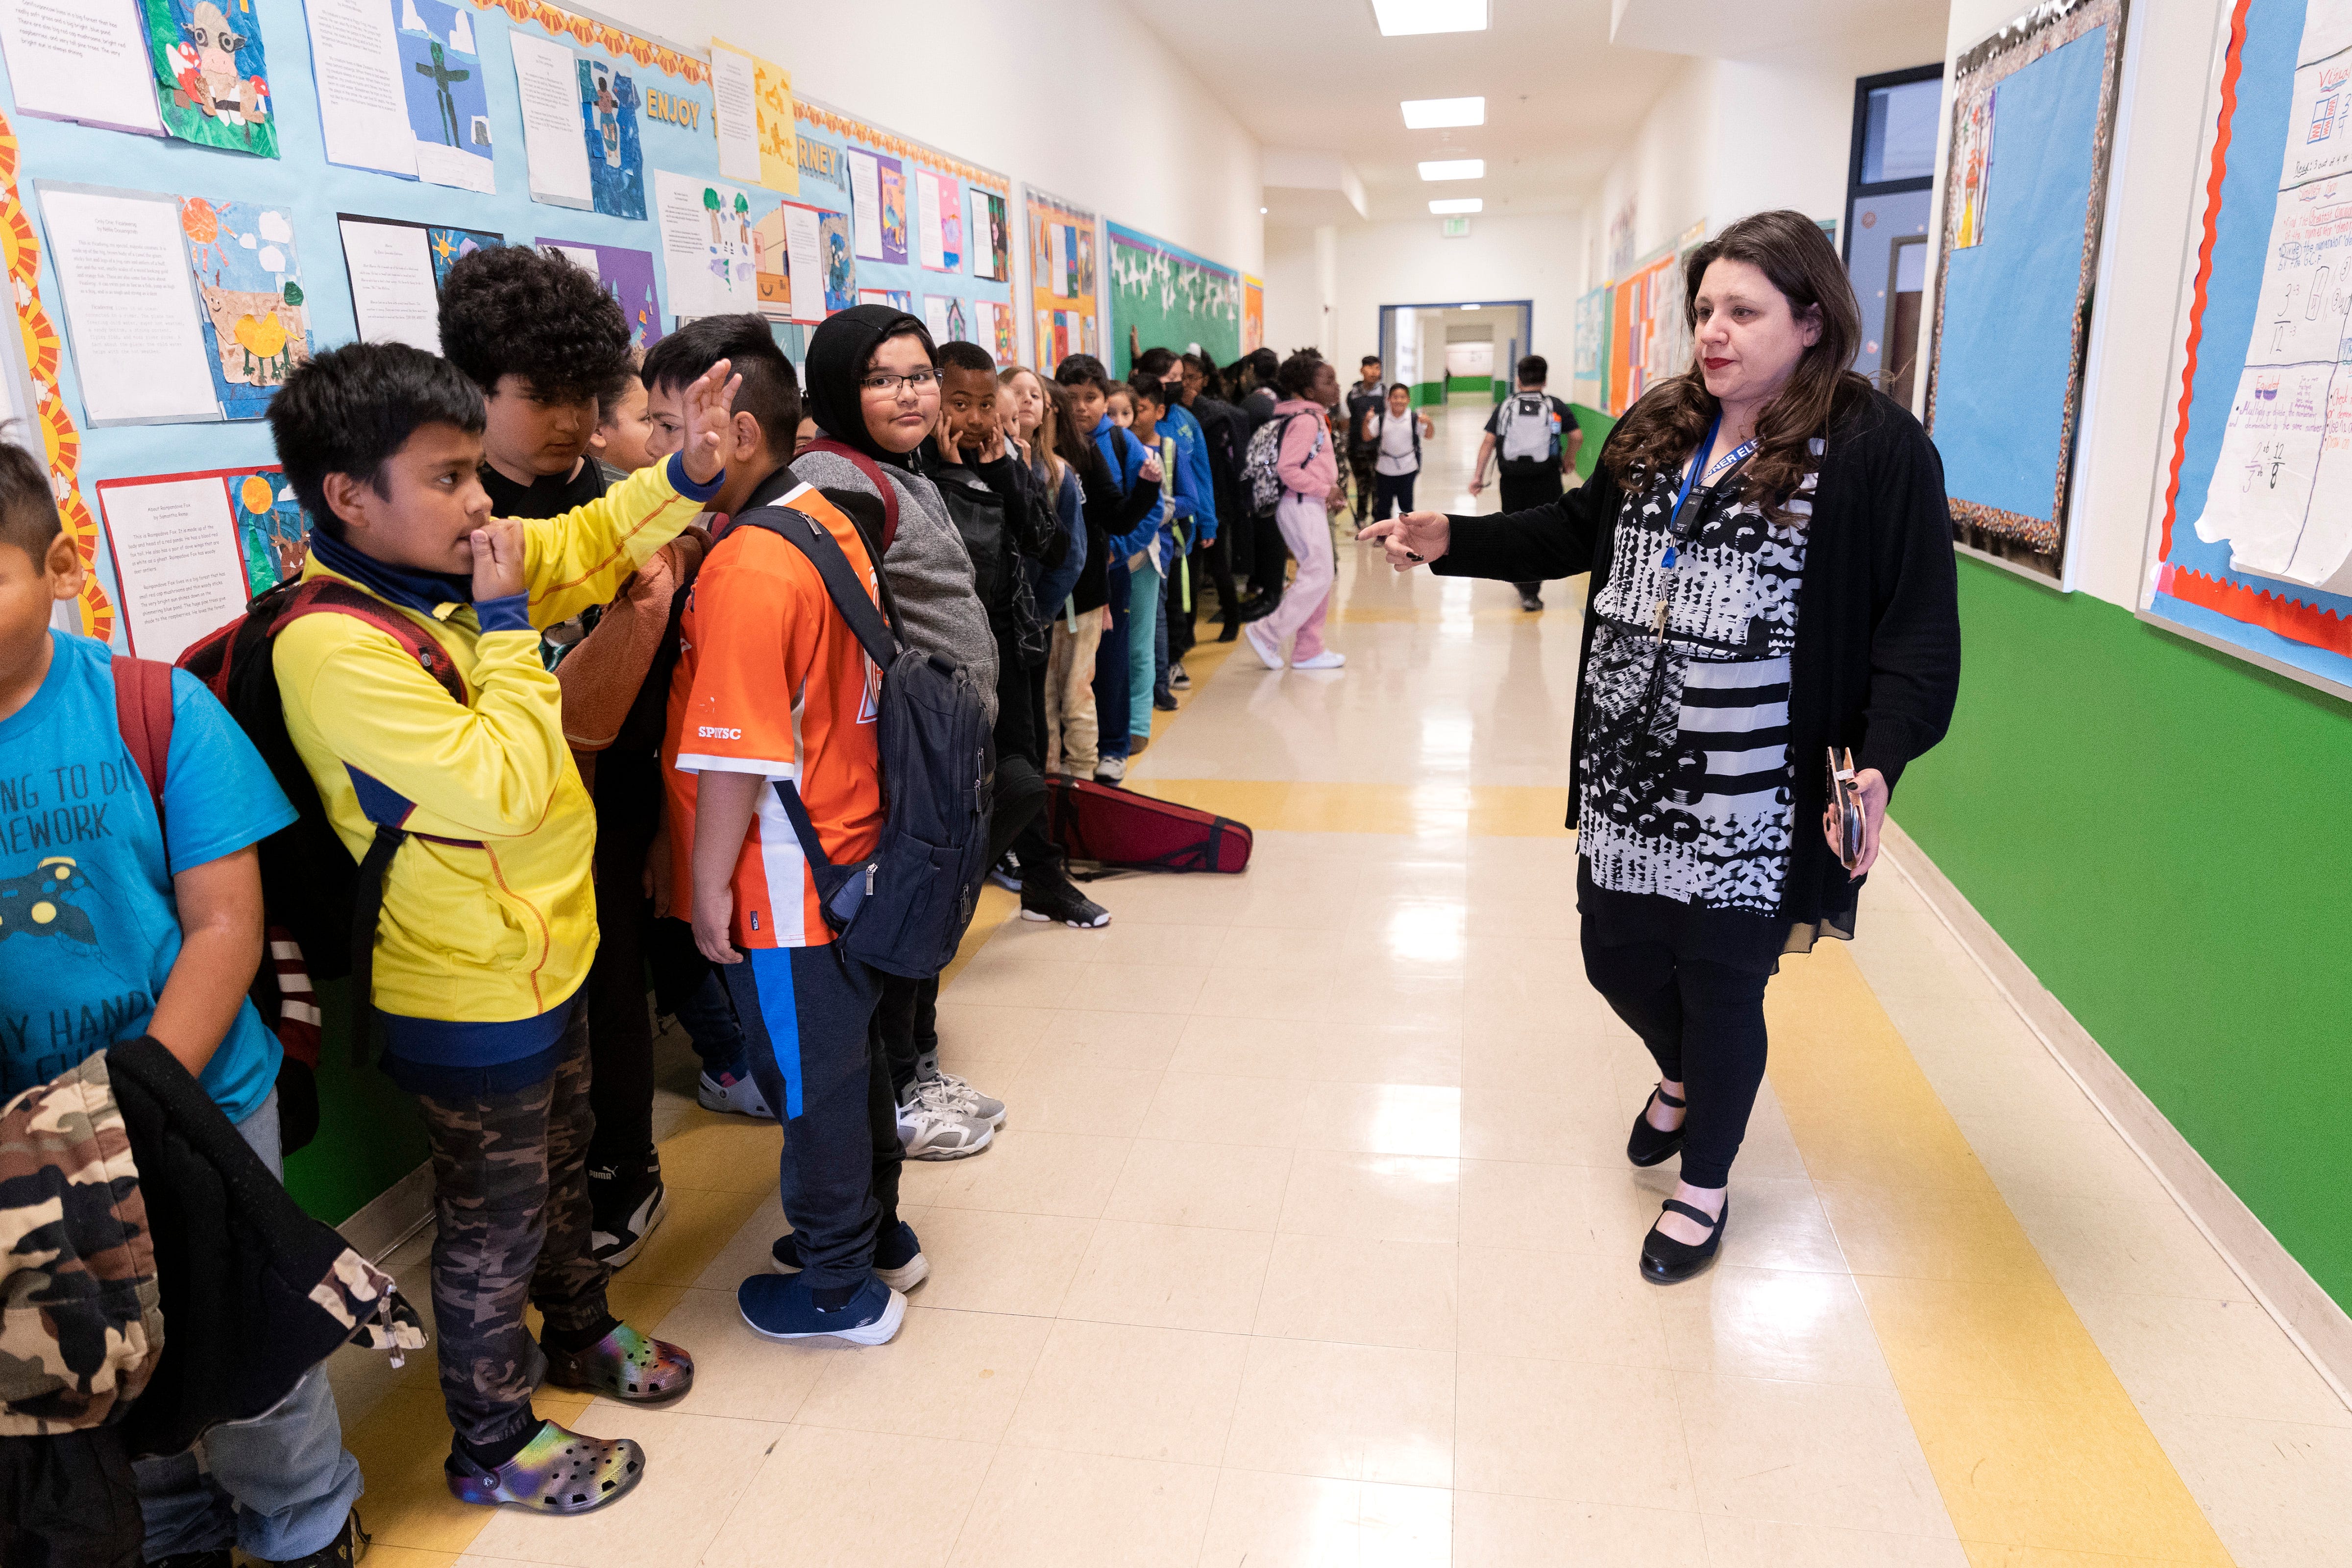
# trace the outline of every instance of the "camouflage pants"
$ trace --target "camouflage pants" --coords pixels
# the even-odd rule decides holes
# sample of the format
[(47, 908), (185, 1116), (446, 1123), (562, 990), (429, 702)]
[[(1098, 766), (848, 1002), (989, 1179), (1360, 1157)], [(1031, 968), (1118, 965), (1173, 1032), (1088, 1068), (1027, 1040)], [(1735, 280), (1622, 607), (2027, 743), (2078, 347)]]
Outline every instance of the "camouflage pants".
[(524, 1324), (525, 1304), (537, 1305), (553, 1328), (583, 1329), (601, 1322), (605, 1312), (608, 1270), (591, 1252), (592, 1222), (584, 1158), (592, 1134), (588, 1009), (575, 1005), (551, 1078), (515, 1092), (451, 1101), (419, 1095), (432, 1152), (437, 1233), (430, 1261), (440, 1378), (449, 1418), (460, 1437), (486, 1447), (511, 1437), (530, 1422), (530, 1396), (544, 1369), (544, 1357)]

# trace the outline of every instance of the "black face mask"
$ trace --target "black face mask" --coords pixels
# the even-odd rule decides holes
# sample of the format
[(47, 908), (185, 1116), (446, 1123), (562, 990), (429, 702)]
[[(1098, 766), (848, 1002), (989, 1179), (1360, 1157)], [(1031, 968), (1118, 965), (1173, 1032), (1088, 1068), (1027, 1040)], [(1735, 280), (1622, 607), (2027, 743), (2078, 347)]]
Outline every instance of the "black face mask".
[(926, 325), (918, 318), (887, 306), (866, 304), (832, 315), (810, 336), (805, 364), (807, 408), (823, 434), (883, 464), (900, 468), (913, 468), (915, 455), (892, 453), (874, 440), (864, 419), (861, 382), (877, 350), (887, 340), (902, 335), (915, 336), (936, 363), (934, 347)]

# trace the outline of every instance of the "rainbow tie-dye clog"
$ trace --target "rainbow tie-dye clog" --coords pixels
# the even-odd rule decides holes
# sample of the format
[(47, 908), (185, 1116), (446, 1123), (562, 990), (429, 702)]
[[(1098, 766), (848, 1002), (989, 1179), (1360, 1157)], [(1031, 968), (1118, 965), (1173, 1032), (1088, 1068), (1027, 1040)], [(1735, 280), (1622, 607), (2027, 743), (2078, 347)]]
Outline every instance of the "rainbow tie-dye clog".
[(548, 1364), (545, 1381), (556, 1386), (586, 1390), (622, 1401), (645, 1402), (664, 1400), (684, 1394), (692, 1385), (695, 1368), (691, 1355), (678, 1345), (649, 1337), (624, 1322), (593, 1344), (568, 1353), (543, 1346)]
[(638, 1443), (627, 1438), (600, 1438), (576, 1434), (548, 1419), (521, 1451), (494, 1471), (485, 1470), (455, 1453), (445, 1463), (450, 1491), (462, 1501), (488, 1505), (509, 1504), (559, 1516), (583, 1513), (618, 1500), (643, 1479), (646, 1457)]

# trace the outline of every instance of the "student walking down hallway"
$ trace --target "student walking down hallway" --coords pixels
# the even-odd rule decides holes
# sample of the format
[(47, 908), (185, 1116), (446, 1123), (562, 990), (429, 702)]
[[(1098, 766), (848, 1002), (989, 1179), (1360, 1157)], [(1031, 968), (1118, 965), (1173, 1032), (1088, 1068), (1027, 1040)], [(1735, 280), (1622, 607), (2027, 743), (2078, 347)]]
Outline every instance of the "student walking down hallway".
[(1293, 355), (1279, 367), (1278, 384), (1283, 394), (1274, 414), (1284, 423), (1277, 469), (1283, 489), (1276, 517), (1283, 539), (1298, 563), (1297, 574), (1274, 612), (1244, 628), (1244, 638), (1268, 670), (1283, 669), (1286, 650), (1293, 669), (1330, 670), (1345, 665), (1345, 655), (1325, 647), (1322, 635), (1336, 570), (1327, 502), (1339, 484), (1338, 457), (1328, 438), (1328, 412), (1339, 402), (1339, 391), (1334, 368), (1310, 350)]

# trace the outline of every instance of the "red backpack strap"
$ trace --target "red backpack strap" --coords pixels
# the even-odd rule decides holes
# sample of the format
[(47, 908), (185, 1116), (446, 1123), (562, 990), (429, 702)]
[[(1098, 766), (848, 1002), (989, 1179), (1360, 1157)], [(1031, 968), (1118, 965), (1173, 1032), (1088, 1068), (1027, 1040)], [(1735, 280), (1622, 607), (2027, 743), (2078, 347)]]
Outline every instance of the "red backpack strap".
[(466, 685), (446, 649), (402, 612), (373, 595), (331, 577), (306, 578), (274, 622), (272, 634), (304, 615), (325, 612), (347, 615), (383, 632), (408, 653), (462, 706), (469, 702)]
[(877, 491), (885, 515), (885, 524), (880, 542), (881, 552), (887, 553), (893, 542), (899, 525), (899, 505), (896, 489), (884, 474), (880, 466), (870, 455), (826, 435), (818, 435), (803, 451), (825, 453), (842, 457), (857, 468)]
[(172, 665), (117, 653), (111, 659), (119, 729), (142, 776), (155, 809), (159, 825), (163, 822), (166, 774), (173, 726)]

